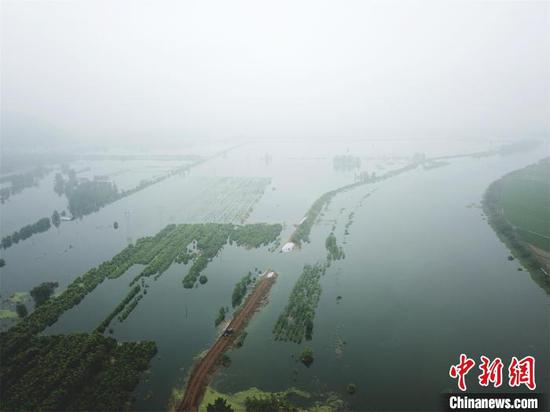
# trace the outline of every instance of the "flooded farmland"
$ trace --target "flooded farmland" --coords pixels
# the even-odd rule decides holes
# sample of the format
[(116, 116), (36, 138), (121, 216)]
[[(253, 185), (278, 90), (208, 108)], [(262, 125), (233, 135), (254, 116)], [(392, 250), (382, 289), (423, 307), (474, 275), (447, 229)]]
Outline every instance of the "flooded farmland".
[[(189, 290), (181, 285), (189, 265), (174, 262), (161, 276), (146, 279), (147, 293), (124, 321), (114, 320), (105, 335), (121, 341), (153, 340), (159, 349), (134, 394), (136, 410), (165, 410), (174, 389), (181, 390), (196, 357), (211, 345), (219, 332), (214, 324), (219, 306), (230, 306), (233, 287), (247, 272), (271, 268), (279, 274), (266, 306), (250, 321), (244, 346), (228, 352), (232, 364), (216, 375), (211, 385), (217, 391), (230, 394), (256, 387), (266, 392), (281, 392), (295, 386), (322, 403), (331, 392), (353, 410), (381, 410), (396, 387), (407, 397), (392, 400), (391, 410), (419, 409), (440, 403), (438, 394), (453, 390), (447, 371), (459, 352), (500, 356), (533, 354), (542, 365), (548, 363), (548, 295), (523, 271), (517, 271), (518, 262), (507, 261), (508, 251), (485, 221), (479, 205), (486, 187), (500, 176), (541, 159), (548, 147), (505, 156), (496, 154), (479, 158), (468, 156), (453, 158), (440, 168), (417, 168), (386, 179), (365, 184), (333, 196), (312, 228), (309, 240), (291, 253), (280, 253), (280, 247), (264, 246), (252, 250), (227, 243), (203, 271), (209, 282)], [(280, 245), (288, 239), (313, 202), (325, 192), (355, 182), (359, 171), (382, 173), (405, 166), (416, 153), (399, 144), (393, 149), (380, 144), (356, 142), (351, 149), (361, 160), (361, 170), (337, 171), (329, 154), (338, 149), (329, 146), (316, 148), (296, 147), (293, 153), (278, 151), (276, 143), (246, 145), (108, 205), (97, 212), (36, 235), (2, 252), (7, 264), (2, 270), (2, 300), (18, 292), (27, 292), (42, 281), (57, 281), (60, 292), (82, 273), (108, 259), (139, 238), (153, 235), (171, 223), (282, 223)], [(312, 341), (297, 343), (274, 340), (273, 329), (305, 264), (326, 262), (325, 240), (331, 231), (346, 257), (332, 262), (320, 279), (321, 295), (314, 314)], [(108, 279), (41, 333), (48, 335), (93, 331), (125, 295), (131, 280), (144, 268), (136, 264), (118, 279)], [(453, 152), (431, 147), (434, 153), (422, 152), (429, 157), (451, 156), (488, 149), (466, 142)], [(51, 174), (25, 195), (40, 197), (54, 189)], [(3, 205), (2, 219), (12, 222), (25, 211), (10, 212), (17, 195)], [(306, 345), (315, 353), (315, 361), (307, 368), (296, 359)], [(536, 371), (539, 389), (548, 386), (546, 370)], [(351, 382), (358, 387), (352, 396), (345, 390)]]

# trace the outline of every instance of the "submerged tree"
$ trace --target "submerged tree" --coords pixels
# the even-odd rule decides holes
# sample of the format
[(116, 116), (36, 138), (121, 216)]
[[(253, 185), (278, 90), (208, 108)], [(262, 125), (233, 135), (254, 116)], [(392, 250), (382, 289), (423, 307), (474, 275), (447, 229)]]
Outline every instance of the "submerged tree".
[(53, 215), (52, 213), (51, 221), (53, 225), (57, 228), (60, 226), (61, 221), (60, 216), (57, 210), (54, 210)]
[(300, 359), (303, 364), (308, 367), (313, 363), (314, 359), (313, 354), (313, 350), (309, 347), (305, 347), (300, 356)]
[(23, 318), (27, 316), (28, 312), (26, 305), (20, 302), (16, 304), (16, 312), (20, 318)]
[(47, 301), (51, 296), (54, 292), (54, 291), (58, 286), (58, 282), (43, 282), (38, 286), (34, 287), (30, 292), (30, 296), (31, 295), (35, 302), (35, 306), (37, 307), (41, 305)]
[(232, 407), (227, 402), (227, 400), (221, 397), (219, 397), (215, 400), (214, 404), (208, 404), (207, 407), (207, 412), (232, 412), (234, 411)]

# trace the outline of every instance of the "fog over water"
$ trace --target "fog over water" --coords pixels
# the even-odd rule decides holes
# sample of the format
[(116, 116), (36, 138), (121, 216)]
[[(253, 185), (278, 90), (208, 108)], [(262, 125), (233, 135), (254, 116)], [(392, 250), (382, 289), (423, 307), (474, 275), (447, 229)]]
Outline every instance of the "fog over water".
[(549, 134), (550, 11), (548, 2), (347, 1), (342, 3), (326, 1), (279, 1), (275, 2), (231, 1), (185, 2), (95, 1), (26, 2), (2, 0), (2, 141), (6, 148), (23, 143), (49, 145), (75, 143), (119, 145), (141, 147), (187, 144), (201, 139), (256, 138), (464, 138), (533, 137)]

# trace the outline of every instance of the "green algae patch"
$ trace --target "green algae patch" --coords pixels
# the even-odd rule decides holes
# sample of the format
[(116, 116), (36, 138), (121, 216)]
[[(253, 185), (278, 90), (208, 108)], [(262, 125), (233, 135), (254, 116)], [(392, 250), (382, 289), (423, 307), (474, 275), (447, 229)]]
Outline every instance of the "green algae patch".
[(15, 311), (8, 310), (2, 309), (4, 310), (0, 310), (0, 319), (11, 319), (16, 318), (18, 317)]
[(10, 296), (9, 301), (13, 303), (21, 303), (27, 300), (28, 296), (28, 293), (24, 292), (15, 292)]

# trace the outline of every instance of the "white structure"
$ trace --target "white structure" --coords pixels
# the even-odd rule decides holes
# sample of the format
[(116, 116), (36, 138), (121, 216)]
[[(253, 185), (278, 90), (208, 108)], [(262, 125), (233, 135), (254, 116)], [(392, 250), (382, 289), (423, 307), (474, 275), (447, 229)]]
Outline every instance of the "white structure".
[(283, 253), (287, 253), (292, 251), (294, 249), (295, 245), (293, 242), (288, 242), (284, 245), (283, 245), (282, 249), (281, 249)]

